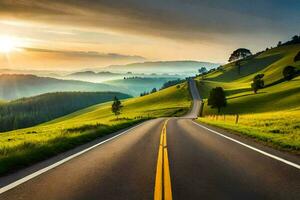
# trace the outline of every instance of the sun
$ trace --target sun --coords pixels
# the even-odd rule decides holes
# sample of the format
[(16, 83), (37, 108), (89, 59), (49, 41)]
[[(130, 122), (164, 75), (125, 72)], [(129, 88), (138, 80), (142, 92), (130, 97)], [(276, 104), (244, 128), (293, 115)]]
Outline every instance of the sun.
[(5, 53), (9, 53), (13, 51), (14, 50), (15, 50), (17, 43), (15, 39), (11, 37), (5, 36), (0, 36), (0, 52)]

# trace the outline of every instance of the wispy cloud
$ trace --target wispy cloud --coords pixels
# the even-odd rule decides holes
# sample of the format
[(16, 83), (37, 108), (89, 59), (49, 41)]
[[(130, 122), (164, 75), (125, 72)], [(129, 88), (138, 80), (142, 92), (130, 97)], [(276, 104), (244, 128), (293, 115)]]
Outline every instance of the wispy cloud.
[(147, 59), (143, 57), (135, 55), (125, 55), (114, 53), (102, 53), (94, 51), (76, 51), (56, 50), (48, 49), (34, 48), (33, 48), (24, 47), (20, 48), (28, 52), (41, 53), (55, 54), (68, 57), (80, 58), (84, 58), (103, 59), (108, 59), (125, 60), (140, 61), (144, 61)]
[[(226, 1), (212, 0), (204, 0), (200, 1), (192, 0), (168, 0), (164, 1), (158, 0), (145, 1), (137, 0), (72, 0), (61, 1), (57, 0), (21, 0), (17, 1), (5, 0), (0, 0), (0, 11), (2, 15), (30, 20), (50, 22), (57, 24), (66, 24), (76, 26), (99, 28), (105, 28), (139, 34), (143, 34), (156, 36), (189, 40), (205, 40), (222, 35), (223, 37), (254, 33), (261, 32), (266, 32), (270, 33), (276, 31), (280, 33), (284, 31), (291, 32), (296, 29), (290, 24), (295, 24), (300, 22), (300, 17), (298, 13), (300, 6), (299, 1), (294, 0), (252, 1), (230, 0)], [(286, 29), (281, 29), (283, 25)]]
[[(0, 0), (0, 21), (4, 22), (0, 27), (8, 35), (13, 34), (19, 37), (31, 38), (39, 41), (23, 46), (47, 49), (62, 49), (91, 50), (99, 52), (114, 52), (118, 53), (116, 57), (108, 54), (95, 56), (98, 60), (109, 58), (133, 59), (137, 57), (125, 55), (141, 55), (153, 60), (158, 59), (168, 60), (185, 59), (207, 60), (218, 62), (224, 62), (235, 48), (244, 47), (249, 48), (254, 52), (276, 44), (280, 40), (286, 40), (293, 35), (299, 32), (300, 17), (299, 13), (300, 7), (300, 0), (253, 0), (249, 1), (237, 0), (112, 0)], [(60, 56), (71, 57), (74, 53), (61, 53), (55, 53)], [(88, 58), (94, 58), (90, 54)], [(125, 54), (124, 58), (119, 56)], [(49, 52), (46, 54), (56, 54)]]

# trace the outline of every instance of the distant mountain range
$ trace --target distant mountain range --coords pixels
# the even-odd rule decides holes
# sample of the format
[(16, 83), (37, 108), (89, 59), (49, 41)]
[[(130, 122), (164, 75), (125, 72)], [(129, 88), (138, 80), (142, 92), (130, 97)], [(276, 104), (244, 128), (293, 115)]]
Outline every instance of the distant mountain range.
[(105, 68), (103, 68), (107, 71), (121, 73), (125, 73), (130, 72), (134, 73), (161, 74), (165, 73), (172, 74), (178, 74), (182, 76), (184, 76), (195, 75), (201, 67), (206, 67), (208, 70), (212, 68), (218, 67), (220, 64), (206, 62), (194, 61), (158, 61), (156, 62), (150, 62), (136, 63), (124, 65), (112, 65)]
[(124, 65), (114, 65), (103, 68), (94, 69), (95, 71), (89, 70), (67, 74), (66, 72), (61, 73), (57, 72), (33, 70), (4, 69), (0, 69), (0, 100), (11, 100), (24, 97), (28, 97), (50, 92), (73, 91), (83, 91), (87, 92), (102, 91), (120, 92), (136, 96), (142, 92), (149, 91), (154, 87), (158, 89), (167, 81), (194, 75), (198, 73), (198, 69), (205, 67), (209, 69), (219, 66), (219, 64), (205, 62), (191, 61), (160, 61), (158, 62), (152, 62), (136, 63)]
[(97, 73), (93, 71), (83, 71), (81, 72), (77, 72), (67, 75), (70, 76), (99, 76), (97, 75), (106, 76), (111, 76), (115, 75), (115, 76), (119, 75), (123, 75), (119, 73), (114, 73), (107, 71), (99, 72)]
[(92, 82), (98, 83), (101, 82), (110, 81), (120, 79), (136, 77), (151, 78), (163, 78), (161, 79), (167, 78), (172, 79), (183, 78), (186, 76), (181, 76), (177, 74), (172, 75), (167, 73), (159, 74), (153, 74), (155, 73), (150, 74), (140, 73), (125, 72), (121, 73), (105, 71), (98, 72), (90, 71), (84, 71), (80, 72), (76, 72), (65, 76), (63, 76), (59, 78), (65, 79), (78, 80)]
[[(176, 79), (178, 78), (172, 77), (138, 77), (134, 76), (129, 78), (124, 79), (123, 76), (120, 79), (108, 81), (101, 83), (96, 83), (74, 80), (67, 80), (45, 77), (39, 77), (34, 75), (8, 74), (2, 74), (0, 77), (0, 100), (12, 100), (25, 97), (29, 97), (34, 96), (45, 93), (56, 92), (78, 91), (85, 92), (108, 92), (106, 91), (115, 92), (123, 92), (121, 93), (137, 96), (142, 92), (149, 91), (155, 87), (158, 89), (167, 81)], [(93, 75), (88, 76), (89, 72), (83, 72), (87, 79), (91, 80)], [(91, 72), (89, 74), (95, 74)]]
[[(195, 61), (157, 61), (155, 62), (151, 62), (135, 63), (124, 65), (111, 65), (106, 67), (98, 68), (86, 69), (79, 72), (58, 71), (42, 70), (35, 70), (9, 69), (4, 68), (0, 69), (0, 74), (31, 74), (39, 76), (48, 77), (68, 79), (74, 79), (86, 77), (93, 77), (98, 79), (99, 77), (106, 80), (110, 80), (122, 77), (125, 75), (152, 75), (160, 75), (169, 76), (174, 75), (182, 77), (193, 75), (195, 75), (201, 67), (206, 67), (208, 70), (217, 67), (221, 64), (207, 62)], [(89, 79), (85, 81), (90, 81)]]
[(108, 71), (99, 72), (89, 71), (80, 71), (82, 72), (77, 72), (61, 77), (64, 79), (69, 79), (85, 81), (98, 83), (100, 82), (112, 80), (117, 79), (123, 79), (125, 76), (125, 74), (108, 72)]
[(115, 91), (120, 92), (121, 89), (111, 85), (100, 83), (93, 83), (80, 81), (68, 80), (64, 80), (52, 78), (44, 77), (40, 77), (33, 75), (14, 75), (2, 74), (0, 77), (0, 99), (9, 100), (25, 97), (33, 96), (45, 93), (53, 92), (66, 91)]
[(42, 70), (36, 70), (16, 69), (0, 68), (0, 74), (27, 74), (41, 76), (53, 77), (57, 77), (61, 75), (66, 75), (71, 72), (64, 71), (62, 71), (56, 72), (58, 71)]

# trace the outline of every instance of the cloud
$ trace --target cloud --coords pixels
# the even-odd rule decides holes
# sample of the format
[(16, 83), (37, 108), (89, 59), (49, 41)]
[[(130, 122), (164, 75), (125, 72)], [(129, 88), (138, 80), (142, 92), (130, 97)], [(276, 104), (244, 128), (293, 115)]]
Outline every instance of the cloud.
[(300, 7), (299, 1), (293, 0), (283, 1), (285, 0), (264, 1), (256, 0), (251, 1), (233, 0), (224, 1), (216, 0), (204, 0), (200, 1), (194, 0), (121, 0), (67, 0), (63, 1), (55, 0), (21, 0), (17, 1), (5, 0), (0, 0), (0, 15), (10, 17), (70, 26), (90, 27), (96, 29), (107, 29), (135, 34), (141, 34), (174, 39), (203, 41), (243, 35), (248, 35), (260, 33), (267, 33), (279, 34), (283, 32), (288, 34), (296, 30), (297, 23), (300, 24), (300, 16), (297, 14)]
[(20, 49), (22, 49), (28, 52), (35, 53), (40, 53), (55, 54), (59, 56), (72, 57), (77, 58), (75, 59), (81, 58), (100, 59), (104, 59), (113, 60), (111, 59), (120, 60), (125, 60), (140, 61), (144, 61), (147, 59), (143, 57), (135, 55), (125, 55), (113, 53), (101, 53), (94, 51), (76, 51), (56, 50), (46, 49), (36, 48), (32, 48), (24, 47)]

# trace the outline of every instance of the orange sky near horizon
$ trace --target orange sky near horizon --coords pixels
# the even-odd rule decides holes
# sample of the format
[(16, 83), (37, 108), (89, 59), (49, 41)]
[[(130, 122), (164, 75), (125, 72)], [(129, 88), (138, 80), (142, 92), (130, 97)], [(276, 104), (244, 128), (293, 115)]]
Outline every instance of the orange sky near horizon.
[[(234, 50), (241, 47), (248, 48), (254, 53), (275, 45), (280, 40), (288, 40), (297, 28), (289, 25), (300, 21), (299, 15), (288, 18), (290, 24), (285, 21), (284, 12), (296, 12), (297, 9), (281, 6), (279, 11), (274, 3), (270, 4), (257, 1), (257, 7), (245, 7), (243, 2), (234, 4), (221, 2), (215, 0), (189, 3), (176, 0), (165, 2), (154, 0), (150, 2), (132, 1), (106, 1), (100, 0), (72, 1), (62, 2), (57, 0), (25, 1), (16, 1), (0, 0), (0, 68), (21, 69), (56, 70), (64, 70), (68, 71), (100, 67), (116, 64), (124, 64), (136, 62), (167, 60), (194, 60), (221, 63), (226, 63), (229, 55)], [(273, 13), (262, 14), (261, 12), (273, 5)], [(282, 27), (286, 25), (286, 30)]]

